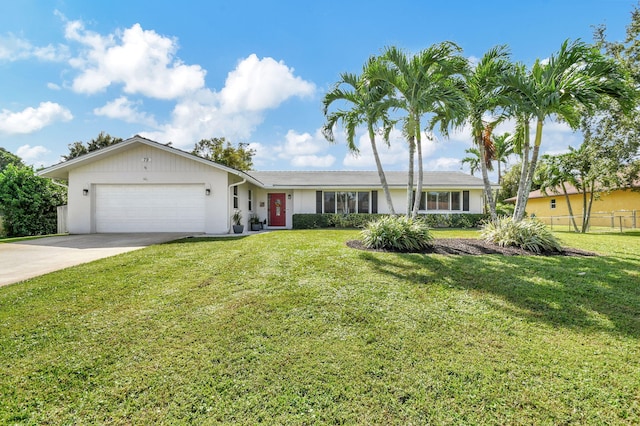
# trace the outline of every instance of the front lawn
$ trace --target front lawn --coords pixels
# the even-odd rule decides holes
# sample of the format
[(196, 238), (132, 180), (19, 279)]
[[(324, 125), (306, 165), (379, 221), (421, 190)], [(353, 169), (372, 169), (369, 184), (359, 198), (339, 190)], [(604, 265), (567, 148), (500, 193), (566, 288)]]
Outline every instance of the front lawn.
[[(316, 230), (271, 232), (245, 238), (193, 239), (151, 247), (61, 271), (0, 289), (0, 424), (257, 424), (640, 424), (640, 235), (557, 234), (566, 245), (600, 253), (601, 257), (482, 256), (449, 256), (367, 252), (348, 248), (344, 243), (357, 237), (357, 231)], [(471, 231), (435, 231), (438, 238), (477, 236)]]

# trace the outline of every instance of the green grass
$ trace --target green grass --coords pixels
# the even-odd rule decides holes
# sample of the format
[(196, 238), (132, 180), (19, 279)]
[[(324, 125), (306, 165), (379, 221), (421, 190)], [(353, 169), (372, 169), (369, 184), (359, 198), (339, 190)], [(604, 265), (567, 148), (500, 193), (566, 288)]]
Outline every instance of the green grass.
[[(584, 235), (557, 233), (564, 244), (602, 254), (598, 257), (449, 256), (363, 252), (347, 248), (344, 242), (358, 237), (358, 231), (313, 230), (264, 233), (241, 239), (194, 239), (151, 247), (65, 270), (0, 289), (0, 423), (9, 424), (355, 424), (640, 424), (640, 235)], [(434, 237), (477, 237), (477, 231), (434, 231)]]

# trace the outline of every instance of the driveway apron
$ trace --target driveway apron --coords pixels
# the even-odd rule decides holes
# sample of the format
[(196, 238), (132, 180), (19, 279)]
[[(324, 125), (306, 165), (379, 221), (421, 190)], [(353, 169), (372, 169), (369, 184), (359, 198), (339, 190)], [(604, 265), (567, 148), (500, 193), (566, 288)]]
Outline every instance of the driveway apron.
[(72, 266), (131, 251), (146, 247), (150, 245), (162, 243), (186, 237), (192, 234), (176, 233), (147, 233), (143, 234), (94, 234), (59, 236), (42, 238), (20, 242), (0, 244), (0, 286), (14, 283)]

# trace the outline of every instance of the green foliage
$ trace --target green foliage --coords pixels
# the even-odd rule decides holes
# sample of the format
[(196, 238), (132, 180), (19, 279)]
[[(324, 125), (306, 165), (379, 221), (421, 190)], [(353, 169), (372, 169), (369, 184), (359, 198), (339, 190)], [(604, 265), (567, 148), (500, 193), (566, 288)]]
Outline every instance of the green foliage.
[(0, 212), (3, 217), (3, 225), (5, 234), (10, 237), (19, 236), (52, 234), (57, 232), (57, 207), (66, 203), (66, 190), (52, 183), (47, 179), (36, 176), (32, 168), (28, 167), (17, 167), (11, 164), (0, 174)]
[(196, 143), (191, 153), (200, 157), (238, 170), (245, 171), (251, 170), (253, 166), (252, 158), (255, 154), (255, 150), (248, 148), (248, 143), (238, 143), (237, 147), (235, 147), (223, 137), (219, 138), (203, 139)]
[(10, 164), (14, 164), (12, 165), (19, 167), (24, 165), (20, 157), (12, 153), (1, 147), (0, 148), (0, 173)]
[(119, 143), (123, 141), (123, 138), (113, 137), (102, 130), (98, 136), (87, 143), (86, 145), (80, 140), (68, 145), (69, 150), (69, 154), (62, 157), (66, 161), (88, 153), (94, 151)]
[(489, 215), (485, 214), (476, 214), (465, 213), (461, 214), (428, 214), (420, 215), (427, 225), (433, 228), (475, 228), (480, 227), (483, 223), (489, 219)]
[(536, 253), (549, 252), (560, 252), (562, 248), (559, 241), (547, 227), (544, 223), (532, 218), (526, 218), (520, 221), (516, 221), (511, 217), (502, 217), (494, 222), (488, 222), (483, 228), (481, 234), (486, 241), (496, 244), (502, 247), (509, 246), (516, 246)]
[[(341, 215), (343, 214), (297, 214), (293, 215), (293, 229), (305, 229), (328, 228), (332, 227), (339, 228), (363, 228), (370, 222), (375, 221), (388, 215), (382, 214), (356, 214)], [(474, 214), (464, 213), (462, 214), (427, 214), (418, 216), (428, 225), (433, 228), (475, 228), (479, 227), (488, 219), (488, 215), (484, 214)]]
[(427, 225), (424, 220), (418, 218), (414, 219), (403, 216), (385, 216), (376, 221), (369, 223), (361, 233), (361, 238), (366, 247), (376, 249), (384, 249), (405, 252), (421, 251), (431, 246), (433, 238)]
[(502, 203), (498, 202), (496, 206), (496, 211), (499, 217), (500, 216), (510, 216), (514, 213), (515, 205), (512, 203)]

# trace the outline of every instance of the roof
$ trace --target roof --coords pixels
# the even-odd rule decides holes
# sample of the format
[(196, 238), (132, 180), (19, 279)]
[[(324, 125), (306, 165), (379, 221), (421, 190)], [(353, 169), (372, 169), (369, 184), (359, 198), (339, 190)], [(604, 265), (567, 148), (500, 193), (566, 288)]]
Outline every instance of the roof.
[[(380, 187), (380, 181), (377, 171), (255, 171), (243, 172), (197, 156), (187, 152), (136, 135), (124, 141), (57, 164), (36, 172), (40, 176), (56, 179), (68, 179), (69, 171), (97, 160), (128, 150), (140, 144), (151, 146), (228, 172), (238, 176), (260, 187), (267, 188), (365, 188)], [(483, 179), (460, 172), (442, 171), (424, 171), (424, 186), (429, 188), (458, 189), (484, 189)], [(390, 188), (405, 188), (407, 184), (407, 172), (401, 171), (386, 171), (385, 175)]]
[(166, 151), (228, 172), (234, 174), (250, 181), (255, 184), (262, 185), (262, 183), (257, 181), (246, 173), (223, 165), (197, 156), (173, 147), (136, 135), (133, 137), (116, 144), (91, 152), (57, 164), (36, 172), (40, 176), (55, 179), (68, 179), (68, 175), (69, 171), (86, 164), (90, 163), (98, 158), (102, 159), (123, 151), (130, 149), (135, 145), (142, 144)]
[[(293, 188), (338, 188), (342, 187), (355, 188), (368, 188), (380, 186), (380, 180), (377, 171), (250, 171), (249, 174), (270, 187)], [(482, 179), (460, 172), (432, 171), (425, 171), (423, 175), (424, 186), (431, 188), (458, 188), (479, 189), (484, 188)], [(408, 173), (403, 171), (386, 171), (385, 176), (390, 188), (405, 188), (407, 184)]]
[[(543, 193), (540, 189), (529, 192), (529, 199), (535, 199), (540, 198), (551, 197), (564, 196), (564, 192), (561, 186), (557, 186), (559, 187), (550, 188), (546, 191), (547, 193)], [(568, 195), (579, 194), (583, 193), (570, 183), (565, 182), (565, 187)], [(630, 188), (636, 188), (640, 188), (640, 181), (635, 181), (631, 184)], [(506, 202), (515, 202), (518, 197), (513, 197), (503, 200)], [(629, 186), (625, 188), (615, 188), (612, 190), (624, 190), (629, 189)], [(594, 192), (602, 192), (597, 190)]]

